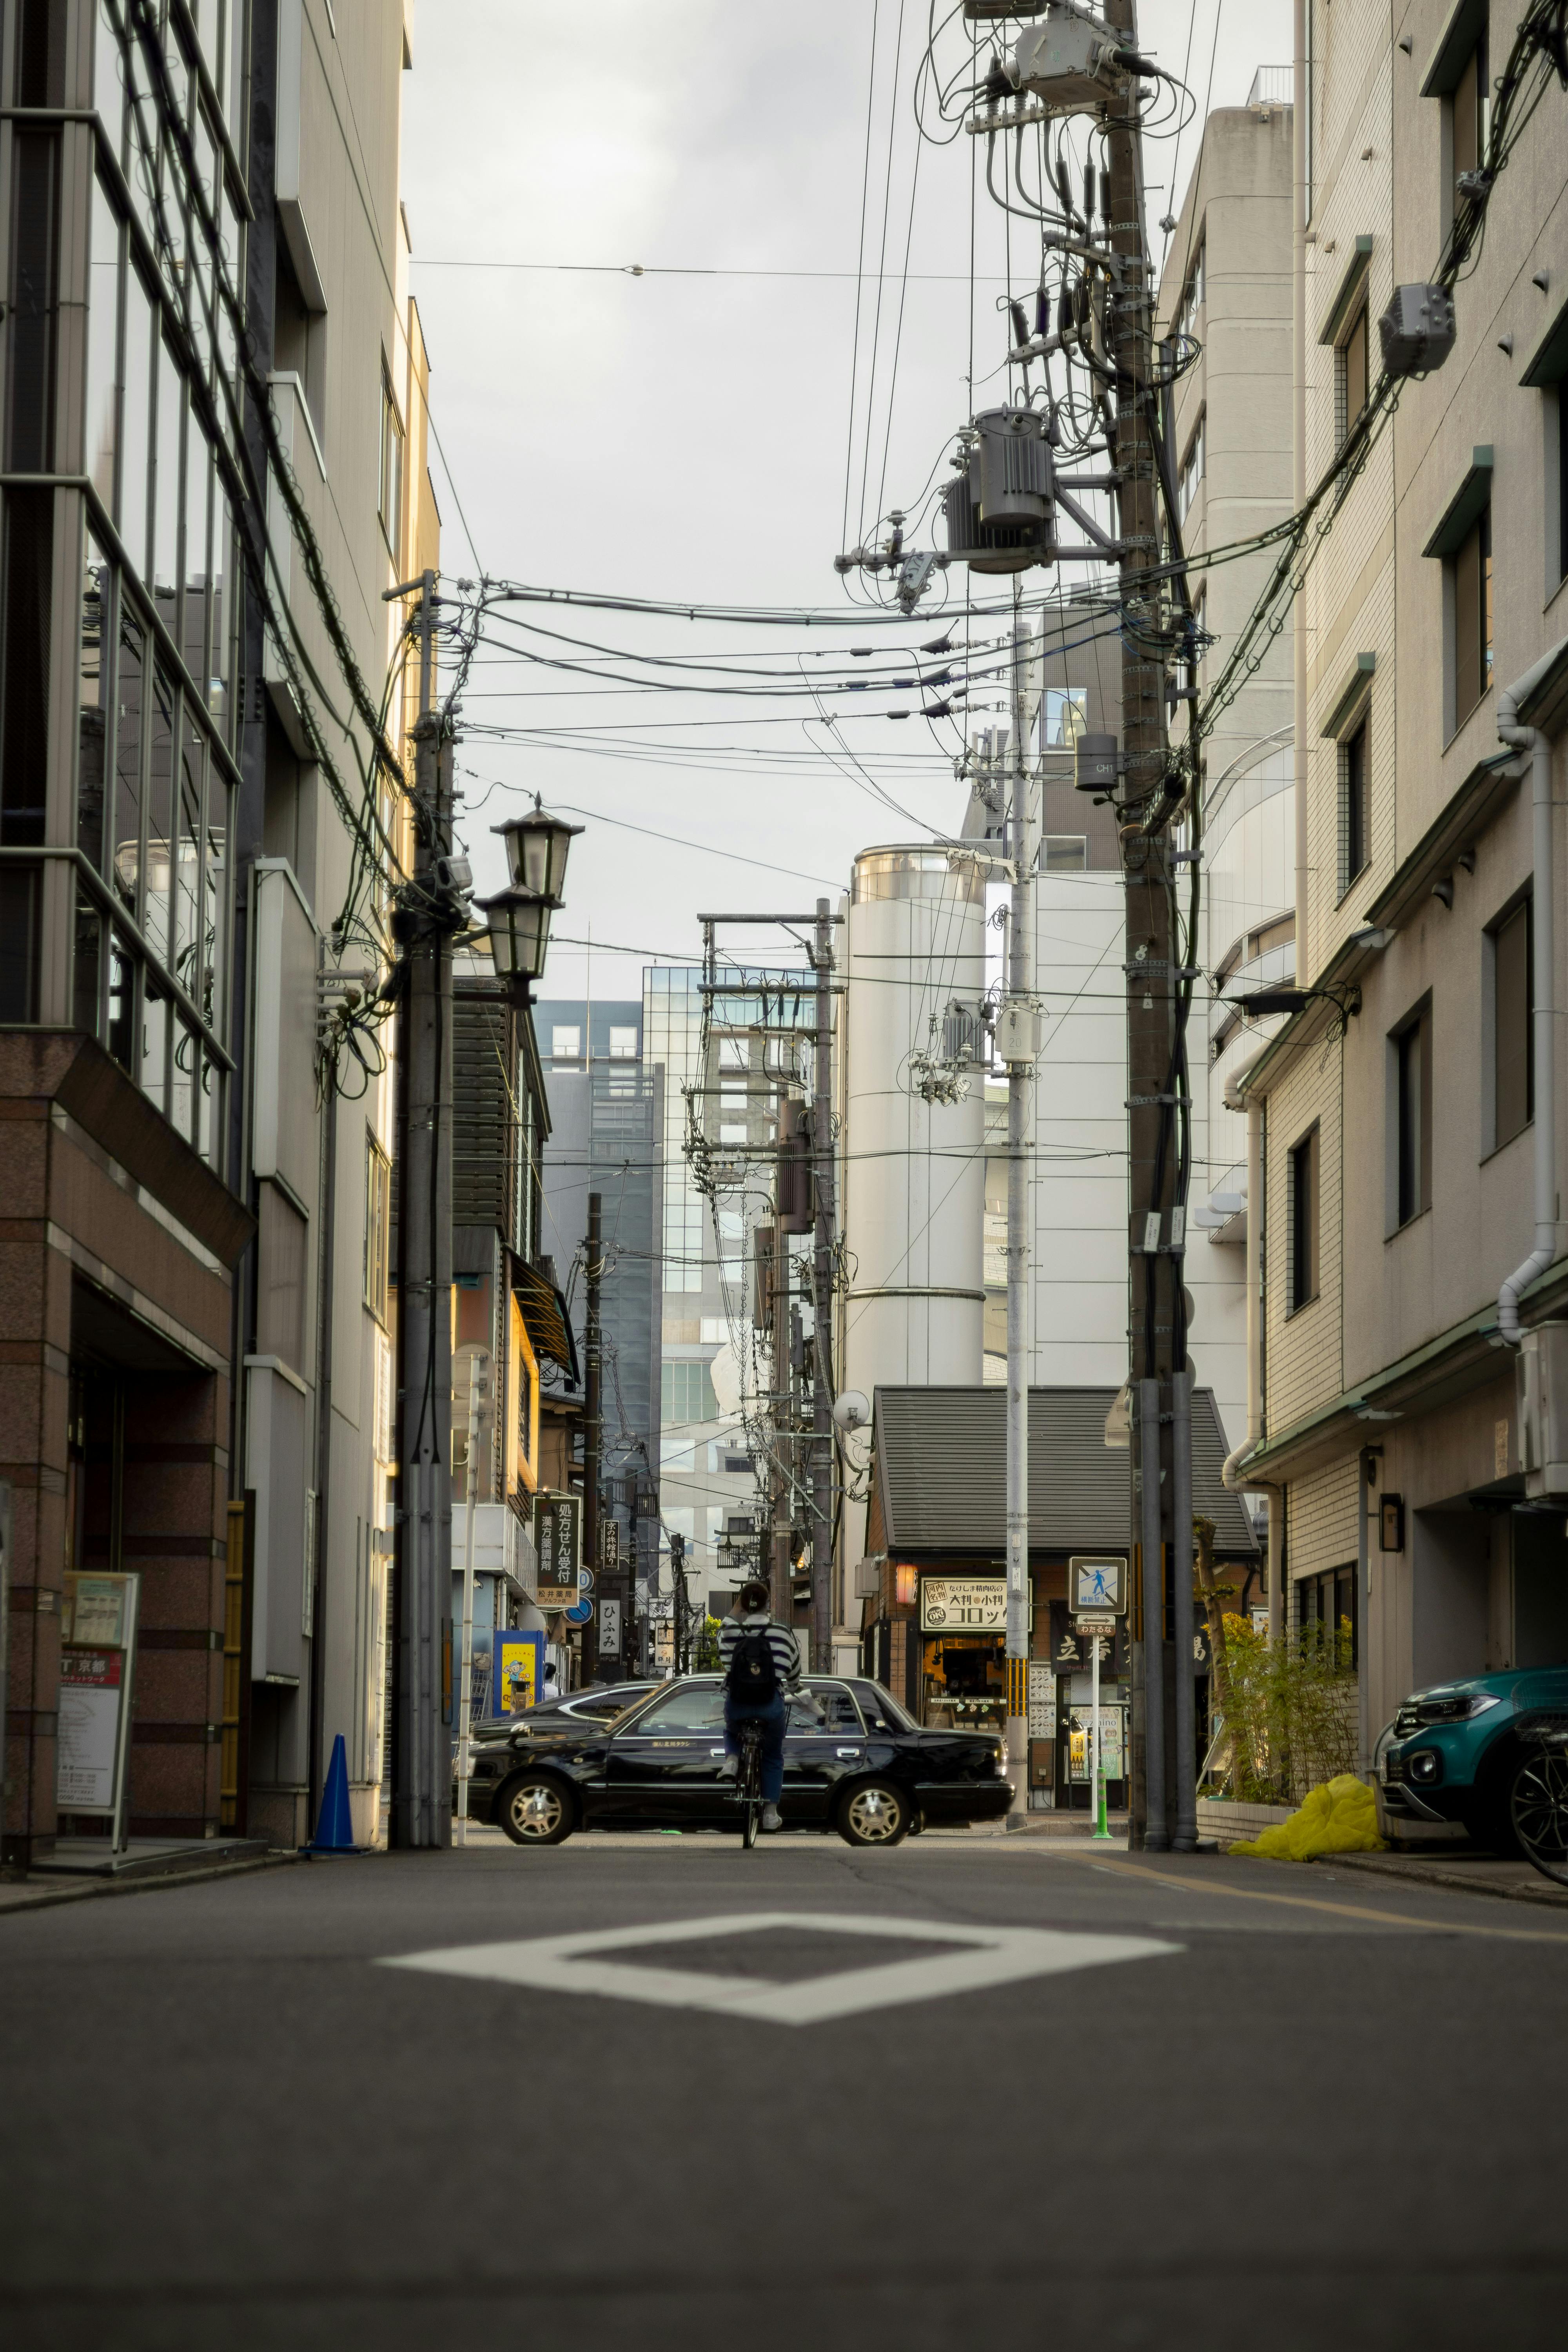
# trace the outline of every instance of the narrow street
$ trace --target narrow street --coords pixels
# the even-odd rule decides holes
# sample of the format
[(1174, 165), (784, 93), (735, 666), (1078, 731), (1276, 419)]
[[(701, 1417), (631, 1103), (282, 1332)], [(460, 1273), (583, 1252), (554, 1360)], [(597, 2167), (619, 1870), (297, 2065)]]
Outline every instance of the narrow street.
[[(0, 2070), (5, 2084), (0, 2313), (9, 2346), (175, 2352), (188, 2347), (399, 2347), (495, 2341), (605, 2347), (948, 2347), (1008, 2326), (1026, 2344), (1397, 2347), (1560, 2344), (1568, 2274), (1561, 2197), (1568, 2139), (1568, 1923), (1549, 1910), (1282, 1864), (1094, 1853), (1080, 1840), (930, 1832), (882, 1855), (797, 1835), (744, 1853), (713, 1836), (594, 1836), (524, 1855), (485, 1831), (464, 1854), (377, 1854), (0, 1919)], [(439, 1956), (485, 1945), (487, 1968), (533, 1939), (709, 1922), (696, 1936), (532, 1966), (560, 1988), (447, 1972)], [(888, 2005), (900, 1965), (995, 1961), (974, 1931), (1026, 1931), (1078, 1945), (1009, 1947), (1006, 1964), (1054, 1971)], [(747, 1979), (787, 1988), (868, 1970), (852, 2011), (802, 2023), (722, 2009)], [(574, 1968), (630, 1979), (615, 1991), (573, 1991)], [(786, 1921), (737, 1935), (733, 1914), (788, 1914)]]

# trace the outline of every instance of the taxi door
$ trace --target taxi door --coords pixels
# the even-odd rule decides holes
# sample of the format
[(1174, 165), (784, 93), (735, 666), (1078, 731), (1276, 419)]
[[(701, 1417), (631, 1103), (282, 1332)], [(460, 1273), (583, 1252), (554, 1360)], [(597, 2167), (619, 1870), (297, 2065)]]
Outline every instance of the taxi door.
[(827, 1820), (839, 1784), (865, 1769), (866, 1734), (853, 1696), (842, 1682), (813, 1681), (803, 1685), (803, 1696), (793, 1702), (786, 1728), (782, 1811), (786, 1822), (820, 1822)]
[(678, 1684), (610, 1739), (605, 1799), (598, 1810), (601, 1819), (637, 1820), (673, 1827), (721, 1814), (731, 1784), (720, 1780), (719, 1766), (723, 1757), (724, 1692), (719, 1682)]

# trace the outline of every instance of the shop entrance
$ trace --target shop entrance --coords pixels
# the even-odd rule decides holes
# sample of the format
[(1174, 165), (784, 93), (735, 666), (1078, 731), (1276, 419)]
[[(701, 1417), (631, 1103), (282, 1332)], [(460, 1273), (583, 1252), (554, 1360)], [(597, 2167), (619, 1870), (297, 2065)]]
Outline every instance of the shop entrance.
[(1001, 1734), (1005, 1731), (1006, 1697), (1005, 1642), (1002, 1633), (965, 1635), (945, 1633), (925, 1637), (922, 1645), (921, 1717), (931, 1727), (975, 1729)]

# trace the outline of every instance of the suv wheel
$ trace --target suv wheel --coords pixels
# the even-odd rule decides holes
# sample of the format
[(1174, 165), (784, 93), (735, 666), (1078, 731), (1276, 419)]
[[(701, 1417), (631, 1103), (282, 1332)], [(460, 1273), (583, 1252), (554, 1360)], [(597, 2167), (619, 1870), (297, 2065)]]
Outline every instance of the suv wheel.
[(1526, 1857), (1543, 1874), (1560, 1884), (1568, 1885), (1568, 1750), (1562, 1746), (1542, 1746), (1531, 1748), (1520, 1762), (1510, 1790), (1509, 1810), (1512, 1829)]
[(530, 1846), (551, 1845), (563, 1842), (575, 1827), (575, 1802), (566, 1788), (551, 1774), (526, 1770), (505, 1784), (496, 1800), (495, 1817), (512, 1843)]

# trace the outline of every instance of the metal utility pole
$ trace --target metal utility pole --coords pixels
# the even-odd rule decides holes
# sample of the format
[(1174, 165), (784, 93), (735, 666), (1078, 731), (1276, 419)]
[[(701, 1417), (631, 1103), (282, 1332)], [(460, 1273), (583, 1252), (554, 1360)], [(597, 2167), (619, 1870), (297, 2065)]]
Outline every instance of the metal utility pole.
[[(449, 933), (419, 919), (416, 910), (407, 950), (402, 1034), (398, 1299), (401, 1408), (393, 1784), (390, 1839), (399, 1847), (441, 1847), (450, 1843), (450, 1759), (443, 1702), (450, 1630), (450, 1495), (449, 1474), (452, 1105), (452, 950)], [(452, 769), (434, 711), (436, 573), (426, 570), (419, 586), (419, 717), (410, 731), (416, 745), (413, 899), (416, 909), (431, 896), (435, 861), (451, 856)]]
[(998, 1045), (1008, 1080), (1007, 1339), (1005, 1493), (1007, 1713), (1006, 1748), (1015, 1816), (1027, 1808), (1027, 1665), (1030, 1634), (1028, 1407), (1030, 1346), (1029, 1130), (1039, 1024), (1035, 998), (1034, 876), (1039, 847), (1027, 759), (1026, 667), (1028, 632), (1018, 614), (1016, 590), (1011, 684), (1012, 724), (1009, 850), (1014, 868), (1006, 940), (1006, 992), (998, 1026)]
[[(1194, 1841), (1191, 1636), (1181, 1650), (1167, 1636), (1191, 1611), (1191, 1484), (1189, 1413), (1182, 1290), (1184, 1213), (1177, 1208), (1177, 1120), (1191, 1112), (1177, 1045), (1179, 977), (1173, 965), (1172, 883), (1167, 835), (1162, 823), (1123, 830), (1128, 1004), (1131, 1374), (1134, 1404), (1133, 1520), (1139, 1570), (1133, 1581), (1131, 1843), (1150, 1850), (1189, 1849)], [(1152, 268), (1145, 240), (1139, 82), (1134, 78), (1110, 108), (1110, 242), (1118, 275), (1112, 299), (1122, 614), (1122, 798), (1158, 804), (1167, 765), (1165, 671), (1159, 641), (1163, 624), (1156, 446), (1159, 392), (1153, 381)], [(1137, 50), (1136, 0), (1106, 0), (1106, 22)]]
[(779, 1156), (775, 1171), (773, 1233), (770, 1268), (769, 1321), (773, 1404), (773, 1458), (769, 1485), (771, 1607), (773, 1615), (786, 1624), (793, 1621), (793, 1594), (791, 1549), (794, 1525), (791, 1371), (789, 1343), (788, 1254), (785, 1229), (786, 1192), (789, 1180), (782, 1110), (779, 1124)]
[(600, 1482), (603, 1436), (601, 1381), (602, 1363), (601, 1288), (603, 1266), (602, 1229), (602, 1195), (595, 1191), (588, 1195), (585, 1253), (584, 1385), (584, 1474), (583, 1512), (583, 1563), (595, 1580), (590, 1590), (594, 1609), (584, 1638), (584, 1679), (593, 1679), (599, 1664), (599, 1611), (605, 1595), (598, 1576), (600, 1555)]
[(834, 1143), (832, 1119), (832, 920), (829, 899), (820, 897), (816, 903), (813, 960), (816, 980), (816, 1026), (812, 1127), (814, 1243), (813, 1436), (811, 1452), (812, 1667), (817, 1673), (831, 1672), (832, 1573), (834, 1538), (834, 1464), (831, 1348), (834, 1236), (836, 1214)]

